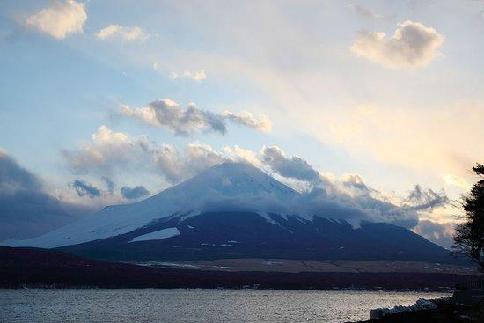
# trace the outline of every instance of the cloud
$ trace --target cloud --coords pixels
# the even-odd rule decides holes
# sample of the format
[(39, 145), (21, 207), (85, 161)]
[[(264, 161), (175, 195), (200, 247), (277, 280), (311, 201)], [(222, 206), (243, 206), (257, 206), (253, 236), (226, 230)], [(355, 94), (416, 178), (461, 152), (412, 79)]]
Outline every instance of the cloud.
[(0, 149), (0, 194), (7, 194), (23, 190), (24, 191), (41, 191), (41, 183), (39, 179), (33, 174), (22, 167), (18, 165), (16, 161), (7, 155), (7, 153)]
[(85, 207), (64, 202), (46, 192), (43, 183), (37, 176), (21, 166), (4, 151), (0, 149), (0, 241), (10, 238), (28, 238), (38, 236), (75, 220), (77, 216), (88, 211)]
[(125, 186), (121, 188), (121, 194), (124, 198), (129, 200), (136, 199), (149, 195), (150, 193), (145, 187), (141, 186), (131, 187), (127, 187)]
[(91, 198), (98, 197), (99, 197), (101, 193), (99, 189), (96, 187), (82, 180), (77, 180), (73, 181), (72, 185), (75, 189), (79, 197), (80, 196), (87, 196)]
[(424, 190), (420, 185), (416, 185), (412, 191), (409, 194), (405, 202), (415, 210), (425, 210), (432, 209), (443, 206), (450, 202), (449, 198), (444, 194), (439, 194), (435, 192), (431, 189)]
[(365, 18), (374, 19), (379, 19), (384, 17), (383, 15), (375, 13), (375, 12), (370, 9), (360, 5), (361, 4), (354, 3), (356, 4), (350, 4), (350, 6), (349, 7), (358, 15)]
[(421, 235), (429, 240), (446, 248), (450, 248), (453, 244), (453, 240), (454, 230), (455, 224), (450, 223), (446, 223), (442, 224), (426, 220), (421, 220), (418, 224), (413, 230), (417, 234)]
[(91, 141), (83, 144), (79, 149), (64, 150), (63, 155), (71, 171), (76, 174), (88, 174), (103, 177), (111, 176), (118, 172), (143, 172), (159, 174), (171, 183), (177, 183), (194, 175), (205, 168), (221, 163), (227, 159), (207, 145), (199, 144), (189, 144), (182, 152), (169, 144), (162, 144), (151, 142), (145, 137), (133, 137), (121, 132), (115, 132), (103, 124), (91, 137)]
[(341, 179), (341, 183), (346, 189), (355, 190), (360, 193), (367, 194), (371, 193), (372, 190), (366, 185), (361, 177), (357, 174), (344, 174)]
[(245, 162), (253, 165), (259, 168), (262, 168), (262, 164), (257, 153), (251, 150), (245, 149), (236, 145), (231, 147), (226, 145), (223, 149), (223, 155), (230, 160), (236, 162)]
[(54, 38), (60, 40), (65, 39), (68, 35), (78, 33), (83, 33), (83, 27), (87, 18), (87, 14), (84, 5), (73, 0), (68, 0), (64, 2), (60, 1), (54, 1), (50, 7), (43, 9), (27, 18), (25, 24), (30, 27), (34, 28), (41, 32), (47, 33)]
[(102, 124), (91, 137), (91, 141), (87, 143), (82, 144), (79, 149), (69, 150), (63, 150), (62, 153), (72, 171), (77, 174), (95, 173), (101, 176), (110, 176), (117, 168), (130, 169), (130, 168), (143, 169), (146, 162), (151, 160), (152, 154), (152, 149), (151, 145), (144, 137), (132, 138), (126, 134), (119, 132), (115, 132)]
[(263, 147), (260, 154), (262, 162), (270, 167), (274, 171), (284, 177), (308, 181), (319, 181), (319, 173), (312, 168), (304, 159), (297, 157), (286, 157), (283, 151), (278, 146), (272, 146), (270, 147)]
[(360, 32), (351, 48), (352, 52), (358, 55), (389, 68), (414, 68), (424, 66), (431, 62), (444, 42), (444, 37), (435, 30), (420, 23), (408, 20), (398, 25), (397, 29), (391, 38), (387, 38), (384, 32)]
[(175, 147), (166, 144), (162, 146), (162, 149), (154, 150), (154, 162), (158, 171), (162, 173), (169, 182), (173, 184), (179, 183), (183, 180), (194, 176), (200, 172), (210, 167), (227, 161), (227, 159), (207, 145), (199, 144), (188, 144), (184, 153), (179, 152)]
[(377, 194), (354, 194), (340, 187), (341, 183), (337, 181), (333, 182), (326, 181), (323, 186), (317, 186), (307, 193), (303, 193), (303, 199), (298, 202), (299, 207), (299, 211), (331, 218), (343, 219), (353, 225), (358, 226), (363, 221), (381, 223), (389, 223), (411, 229), (415, 227), (419, 221), (418, 213), (414, 210), (410, 210), (388, 201)]
[(141, 41), (145, 40), (149, 38), (149, 36), (141, 27), (137, 26), (129, 26), (113, 25), (109, 25), (100, 30), (96, 34), (96, 36), (99, 40), (118, 39), (125, 41)]
[(124, 106), (121, 111), (123, 115), (136, 118), (143, 121), (149, 125), (166, 128), (172, 131), (177, 135), (186, 136), (198, 131), (217, 132), (221, 134), (225, 134), (227, 130), (223, 119), (221, 116), (208, 111), (201, 110), (197, 108), (193, 104), (189, 104), (186, 108), (181, 107), (175, 102), (169, 99), (164, 99), (151, 102), (148, 106), (134, 109)]
[(243, 112), (239, 114), (226, 111), (225, 113), (219, 114), (197, 108), (194, 104), (190, 104), (186, 107), (182, 107), (174, 101), (169, 99), (163, 99), (149, 103), (147, 106), (139, 108), (131, 108), (125, 105), (121, 109), (121, 114), (128, 117), (136, 118), (153, 127), (160, 127), (168, 129), (177, 135), (186, 136), (199, 132), (216, 132), (223, 135), (227, 132), (226, 121), (227, 121), (261, 131), (270, 131), (271, 127), (270, 120), (264, 116), (258, 119), (248, 112)]
[(252, 113), (245, 111), (240, 112), (242, 113), (234, 113), (227, 111), (223, 112), (223, 117), (228, 120), (237, 124), (244, 126), (264, 132), (270, 132), (272, 128), (272, 124), (270, 120), (267, 116), (262, 116), (258, 119), (254, 117)]
[[(207, 76), (204, 70), (196, 70), (192, 71), (188, 70), (183, 71), (185, 72), (179, 74), (174, 72), (170, 73), (169, 77), (172, 79), (190, 79), (196, 81), (201, 81), (206, 80)], [(156, 66), (158, 65), (154, 65), (154, 68), (155, 70), (159, 69)]]
[[(74, 169), (83, 169), (86, 173), (102, 175), (108, 170), (126, 173), (132, 171), (138, 174), (143, 171), (149, 174), (157, 174), (173, 185), (196, 175), (210, 167), (227, 162), (245, 162), (266, 171), (270, 170), (279, 176), (283, 182), (291, 185), (290, 179), (307, 183), (306, 188), (302, 190), (298, 199), (285, 202), (277, 207), (300, 214), (325, 216), (346, 220), (357, 227), (362, 221), (390, 223), (412, 229), (418, 224), (421, 212), (430, 212), (434, 209), (445, 205), (447, 197), (430, 189), (424, 189), (418, 186), (406, 197), (398, 198), (384, 194), (366, 184), (359, 174), (347, 174), (338, 178), (329, 174), (321, 174), (304, 159), (294, 156), (288, 156), (277, 146), (263, 147), (259, 153), (237, 147), (225, 147), (220, 151), (214, 150), (211, 146), (198, 143), (189, 144), (183, 149), (179, 149), (172, 145), (151, 142), (145, 137), (135, 138), (123, 133), (115, 132), (105, 126), (101, 126), (93, 136), (90, 143), (86, 143), (78, 150), (65, 154), (68, 162), (73, 163)], [(280, 202), (265, 200), (257, 202), (275, 208)]]
[(108, 193), (112, 195), (113, 193), (114, 195), (114, 190), (115, 186), (114, 182), (109, 178), (105, 176), (102, 176), (101, 179), (105, 183), (106, 187)]

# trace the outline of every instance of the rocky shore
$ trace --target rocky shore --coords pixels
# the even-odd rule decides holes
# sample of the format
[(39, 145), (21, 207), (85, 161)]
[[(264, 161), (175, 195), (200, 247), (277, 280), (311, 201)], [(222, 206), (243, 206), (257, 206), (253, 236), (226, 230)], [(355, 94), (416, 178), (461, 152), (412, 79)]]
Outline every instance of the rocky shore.
[(437, 323), (460, 322), (484, 322), (484, 290), (478, 289), (459, 289), (454, 292), (452, 297), (428, 300), (424, 299), (419, 299), (414, 305), (408, 306), (396, 306), (392, 308), (383, 308), (371, 310), (369, 320), (359, 322), (414, 322)]

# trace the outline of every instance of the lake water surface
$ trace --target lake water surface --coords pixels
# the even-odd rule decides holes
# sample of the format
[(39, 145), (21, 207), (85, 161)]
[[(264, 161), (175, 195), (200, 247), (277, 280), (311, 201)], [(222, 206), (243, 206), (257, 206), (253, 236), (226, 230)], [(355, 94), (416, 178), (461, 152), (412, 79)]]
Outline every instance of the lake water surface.
[(132, 290), (0, 290), (0, 322), (7, 322), (309, 322), (341, 322), (368, 319), (370, 309), (398, 305), (412, 305), (419, 297), (430, 298), (450, 296), (444, 293), (365, 291), (284, 291), (262, 290), (159, 290), (152, 289)]

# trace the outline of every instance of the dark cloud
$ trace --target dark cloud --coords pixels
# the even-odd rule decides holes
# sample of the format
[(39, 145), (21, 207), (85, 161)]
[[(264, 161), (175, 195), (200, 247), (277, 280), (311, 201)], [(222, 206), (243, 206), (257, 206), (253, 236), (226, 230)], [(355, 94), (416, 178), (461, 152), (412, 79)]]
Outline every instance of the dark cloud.
[(98, 188), (82, 180), (76, 180), (72, 182), (72, 187), (74, 187), (78, 195), (82, 197), (83, 196), (87, 196), (91, 198), (98, 197), (100, 196), (101, 192)]
[(131, 200), (132, 199), (136, 199), (149, 195), (150, 193), (145, 187), (141, 186), (131, 187), (126, 187), (126, 186), (121, 188), (121, 194), (123, 198)]
[(449, 198), (443, 193), (439, 194), (435, 192), (431, 189), (424, 190), (420, 185), (416, 185), (412, 191), (409, 194), (405, 202), (411, 207), (416, 210), (425, 210), (432, 209), (438, 207), (444, 206), (450, 202)]
[(37, 191), (41, 190), (41, 183), (39, 179), (34, 175), (22, 167), (19, 166), (16, 161), (11, 158), (5, 153), (0, 150), (0, 192), (7, 193), (15, 192), (20, 190)]
[(283, 151), (278, 146), (272, 146), (270, 147), (264, 147), (261, 152), (261, 158), (262, 162), (269, 166), (272, 170), (284, 177), (301, 180), (310, 181), (319, 181), (319, 173), (303, 159), (298, 157), (286, 157)]
[(91, 210), (80, 206), (63, 202), (45, 192), (41, 181), (38, 177), (22, 167), (13, 159), (0, 149), (0, 241), (11, 238), (21, 239), (35, 237), (73, 221), (80, 215)]
[(107, 192), (112, 195), (114, 193), (115, 185), (113, 181), (109, 178), (105, 176), (102, 176), (101, 178), (104, 182), (106, 186)]
[(138, 119), (149, 125), (168, 129), (177, 135), (186, 136), (199, 132), (215, 132), (223, 135), (227, 132), (226, 123), (227, 120), (243, 126), (262, 131), (270, 131), (271, 127), (270, 121), (265, 117), (258, 119), (248, 112), (238, 113), (226, 112), (222, 114), (200, 109), (193, 104), (189, 104), (186, 108), (169, 99), (163, 99), (149, 103), (147, 106), (139, 108), (131, 108), (127, 106), (122, 107), (121, 114)]

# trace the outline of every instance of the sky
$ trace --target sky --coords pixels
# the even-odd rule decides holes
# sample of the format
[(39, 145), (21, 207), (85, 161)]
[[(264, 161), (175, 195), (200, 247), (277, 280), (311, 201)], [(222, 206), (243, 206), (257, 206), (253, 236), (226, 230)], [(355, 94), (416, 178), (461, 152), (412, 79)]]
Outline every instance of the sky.
[[(435, 192), (455, 202), (474, 182), (471, 169), (475, 163), (484, 161), (484, 72), (484, 2), (479, 0), (423, 1), (157, 1), (92, 1), (1, 1), (0, 8), (0, 153), (40, 179), (43, 192), (61, 201), (99, 206), (136, 200), (156, 193), (224, 160), (244, 160), (263, 168), (301, 190), (311, 189), (313, 175), (339, 181), (355, 178), (391, 200), (407, 201), (417, 187), (424, 192)], [(455, 209), (442, 204), (421, 214), (422, 225), (447, 225), (456, 221)]]

